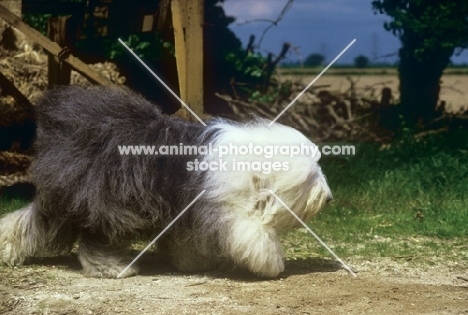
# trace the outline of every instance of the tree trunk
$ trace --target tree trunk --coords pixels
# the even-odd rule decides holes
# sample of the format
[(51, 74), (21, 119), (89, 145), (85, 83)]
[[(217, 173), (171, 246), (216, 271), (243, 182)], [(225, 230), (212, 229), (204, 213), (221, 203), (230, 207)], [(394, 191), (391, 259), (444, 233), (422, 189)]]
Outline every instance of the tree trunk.
[(418, 48), (423, 47), (420, 44), (423, 39), (414, 38), (410, 34), (402, 43), (402, 47), (399, 52), (400, 60), (400, 64), (398, 69), (400, 81), (400, 99), (403, 117), (408, 124), (413, 125), (419, 122), (424, 122), (434, 117), (436, 108), (438, 104), (441, 79), (444, 70), (448, 65), (454, 49), (444, 49), (440, 48), (429, 50), (425, 50), (423, 54), (418, 55)]

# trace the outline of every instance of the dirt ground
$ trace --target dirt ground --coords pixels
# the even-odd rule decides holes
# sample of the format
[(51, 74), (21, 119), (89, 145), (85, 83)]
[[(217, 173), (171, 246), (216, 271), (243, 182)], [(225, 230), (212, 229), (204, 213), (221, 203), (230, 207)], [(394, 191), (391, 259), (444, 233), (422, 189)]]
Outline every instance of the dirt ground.
[(259, 279), (243, 272), (214, 272), (188, 275), (177, 272), (151, 257), (144, 259), (140, 276), (117, 280), (85, 278), (81, 275), (76, 256), (35, 259), (28, 265), (16, 268), (0, 267), (0, 314), (186, 314), (426, 314), (468, 314), (468, 262), (447, 261), (440, 258), (431, 259), (387, 258), (371, 259), (355, 258), (348, 262), (357, 273), (356, 279), (330, 259), (314, 259), (286, 262), (286, 270), (280, 278), (272, 280)]

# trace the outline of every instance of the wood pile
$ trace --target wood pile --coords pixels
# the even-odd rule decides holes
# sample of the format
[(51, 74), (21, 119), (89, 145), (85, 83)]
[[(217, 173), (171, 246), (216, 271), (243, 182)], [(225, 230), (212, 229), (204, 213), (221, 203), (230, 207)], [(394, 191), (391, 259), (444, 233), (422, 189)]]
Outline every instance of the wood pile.
[[(0, 46), (0, 80), (0, 94), (0, 186), (8, 186), (27, 181), (26, 170), (30, 162), (28, 154), (32, 153), (26, 148), (30, 147), (29, 143), (25, 145), (25, 138), (31, 141), (33, 136), (34, 124), (33, 105), (47, 88), (47, 56), (40, 48), (30, 46), (26, 44), (19, 50), (8, 50)], [(90, 65), (91, 68), (116, 84), (121, 84), (125, 83), (125, 77), (121, 76), (115, 64), (107, 62)], [(71, 85), (92, 85), (77, 72), (72, 71), (71, 78)], [(9, 81), (17, 91), (25, 97), (23, 102), (18, 101), (18, 94), (15, 98), (5, 81)], [(28, 132), (32, 134), (27, 136)]]
[[(284, 114), (278, 119), (279, 123), (290, 126), (299, 130), (316, 142), (351, 141), (367, 141), (384, 143), (391, 140), (392, 133), (379, 127), (381, 113), (387, 109), (393, 107), (392, 91), (385, 87), (385, 82), (379, 83), (361, 90), (357, 90), (355, 82), (352, 78), (348, 78), (349, 88), (344, 92), (328, 90), (328, 86), (313, 86), (304, 92)], [(279, 94), (273, 102), (250, 101), (234, 98), (228, 95), (216, 95), (228, 103), (237, 118), (244, 120), (253, 116), (257, 116), (274, 120), (295, 98), (301, 94), (306, 86), (299, 82), (290, 82), (286, 89), (278, 86), (282, 91), (287, 90), (287, 93)]]

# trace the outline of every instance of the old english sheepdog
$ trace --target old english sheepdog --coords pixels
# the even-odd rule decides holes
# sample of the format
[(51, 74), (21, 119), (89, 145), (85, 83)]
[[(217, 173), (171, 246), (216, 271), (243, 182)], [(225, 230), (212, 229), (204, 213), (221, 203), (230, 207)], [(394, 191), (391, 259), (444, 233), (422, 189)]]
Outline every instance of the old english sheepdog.
[[(135, 237), (150, 239), (165, 228), (202, 190), (207, 190), (178, 221), (158, 240), (157, 247), (180, 271), (193, 272), (213, 269), (225, 265), (244, 268), (259, 276), (276, 277), (284, 270), (283, 251), (277, 235), (279, 231), (299, 226), (297, 220), (271, 194), (271, 190), (304, 221), (314, 217), (331, 197), (331, 192), (317, 162), (317, 154), (298, 154), (298, 148), (317, 148), (314, 144), (295, 129), (278, 124), (267, 126), (268, 122), (259, 118), (245, 124), (218, 119), (207, 122), (208, 127), (161, 114), (159, 108), (141, 96), (121, 87), (64, 87), (47, 91), (37, 105), (37, 134), (35, 142), (35, 158), (30, 169), (31, 178), (36, 187), (36, 196), (31, 204), (0, 219), (0, 260), (7, 265), (21, 265), (27, 257), (44, 254), (56, 254), (70, 249), (78, 239), (78, 257), (86, 276), (116, 278), (131, 261), (130, 246)], [(156, 152), (128, 152), (129, 145), (152, 147)], [(138, 268), (134, 264), (121, 277), (136, 275)], [(166, 152), (167, 148), (182, 150), (185, 145), (191, 152)]]

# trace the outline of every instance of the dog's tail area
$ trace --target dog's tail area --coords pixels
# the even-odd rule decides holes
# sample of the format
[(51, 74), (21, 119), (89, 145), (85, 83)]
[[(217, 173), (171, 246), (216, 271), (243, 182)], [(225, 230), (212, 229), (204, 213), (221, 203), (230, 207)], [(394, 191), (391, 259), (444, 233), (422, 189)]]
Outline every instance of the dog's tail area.
[(25, 259), (39, 253), (52, 252), (58, 252), (72, 246), (76, 238), (76, 233), (63, 222), (54, 218), (46, 220), (40, 215), (35, 207), (34, 202), (23, 208), (6, 215), (0, 219), (0, 262), (12, 266), (23, 264)]

